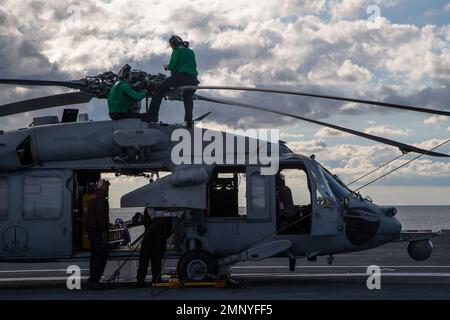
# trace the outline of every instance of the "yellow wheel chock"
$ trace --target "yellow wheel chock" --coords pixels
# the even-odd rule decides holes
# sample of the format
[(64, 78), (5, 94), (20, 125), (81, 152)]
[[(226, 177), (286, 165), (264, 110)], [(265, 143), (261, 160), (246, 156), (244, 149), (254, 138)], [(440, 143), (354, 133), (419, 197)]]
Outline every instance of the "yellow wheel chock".
[(160, 288), (165, 288), (198, 287), (206, 287), (225, 288), (227, 284), (227, 280), (226, 279), (222, 279), (211, 281), (188, 282), (184, 282), (184, 283), (177, 278), (171, 278), (166, 282), (160, 282), (162, 283), (153, 284), (153, 287)]

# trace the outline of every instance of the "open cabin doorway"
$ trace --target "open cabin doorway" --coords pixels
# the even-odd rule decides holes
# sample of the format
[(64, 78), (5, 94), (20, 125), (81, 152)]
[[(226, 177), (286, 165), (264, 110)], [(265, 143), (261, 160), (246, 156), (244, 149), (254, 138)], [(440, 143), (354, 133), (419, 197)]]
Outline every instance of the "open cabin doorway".
[(306, 170), (299, 164), (294, 167), (282, 167), (275, 178), (275, 190), (277, 217), (277, 226), (278, 234), (311, 234), (311, 228), (312, 200), (309, 179)]

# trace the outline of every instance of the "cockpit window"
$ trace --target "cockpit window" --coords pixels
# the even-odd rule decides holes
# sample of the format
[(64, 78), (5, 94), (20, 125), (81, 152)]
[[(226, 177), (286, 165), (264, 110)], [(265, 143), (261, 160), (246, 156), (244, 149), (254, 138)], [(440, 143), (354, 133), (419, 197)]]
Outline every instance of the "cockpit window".
[(280, 141), (279, 146), (279, 153), (280, 157), (281, 157), (286, 154), (290, 154), (294, 152), (293, 151), (289, 149), (289, 147), (284, 143)]
[(321, 166), (322, 171), (327, 182), (334, 193), (339, 199), (342, 199), (351, 195), (352, 195), (352, 191), (345, 186), (338, 178), (334, 176), (326, 169), (322, 167)]
[(316, 182), (317, 188), (317, 201), (320, 206), (326, 206), (334, 204), (336, 200), (335, 196), (323, 174), (321, 167), (314, 163), (311, 167), (311, 173)]
[(340, 199), (342, 199), (350, 195), (350, 191), (340, 184), (330, 173), (325, 170), (323, 170), (324, 176), (328, 184), (336, 196)]

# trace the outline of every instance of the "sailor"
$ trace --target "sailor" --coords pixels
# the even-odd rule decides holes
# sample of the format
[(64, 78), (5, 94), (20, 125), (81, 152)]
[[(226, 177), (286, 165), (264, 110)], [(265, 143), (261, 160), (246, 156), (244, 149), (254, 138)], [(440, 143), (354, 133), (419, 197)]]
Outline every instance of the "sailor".
[[(167, 78), (155, 89), (149, 109), (150, 121), (154, 122), (158, 122), (158, 118), (159, 110), (164, 94), (173, 88), (185, 85), (197, 85), (200, 83), (197, 79), (198, 74), (196, 61), (194, 51), (189, 48), (189, 42), (185, 41), (180, 37), (174, 34), (169, 40), (170, 47), (173, 49), (171, 56), (169, 65), (164, 65), (164, 70), (171, 70), (171, 76)], [(185, 111), (185, 120), (188, 127), (192, 127), (193, 123), (193, 96), (196, 90), (185, 90), (183, 93), (183, 99)]]
[(277, 190), (277, 196), (279, 208), (279, 218), (290, 218), (295, 217), (297, 211), (294, 203), (291, 189), (286, 185), (285, 176), (281, 173), (276, 176)]
[(128, 228), (124, 221), (120, 218), (117, 218), (115, 221), (115, 226), (119, 227), (119, 228), (123, 229), (123, 233), (122, 234), (123, 240), (121, 244), (123, 246), (128, 246), (131, 242), (131, 236)]
[(137, 273), (137, 284), (136, 286), (141, 288), (145, 286), (145, 281), (150, 260), (151, 260), (152, 282), (154, 284), (161, 282), (162, 260), (166, 250), (167, 239), (170, 235), (172, 228), (170, 218), (166, 218), (162, 217), (153, 219), (150, 220), (148, 213), (145, 210), (144, 214), (145, 234), (141, 244), (139, 260), (139, 267)]
[(127, 64), (122, 67), (118, 73), (119, 80), (113, 86), (108, 94), (108, 99), (109, 115), (112, 120), (116, 120), (126, 118), (147, 118), (148, 116), (146, 113), (140, 114), (140, 101), (148, 95), (146, 90), (139, 91), (134, 90), (132, 86), (128, 83), (132, 80), (131, 71), (131, 67)]
[(98, 290), (106, 289), (104, 285), (100, 284), (100, 280), (103, 274), (107, 262), (108, 252), (107, 240), (109, 227), (109, 211), (108, 196), (109, 182), (101, 178), (96, 185), (96, 195), (89, 203), (86, 217), (84, 222), (86, 226), (91, 248), (90, 267), (90, 276), (88, 280), (89, 289)]

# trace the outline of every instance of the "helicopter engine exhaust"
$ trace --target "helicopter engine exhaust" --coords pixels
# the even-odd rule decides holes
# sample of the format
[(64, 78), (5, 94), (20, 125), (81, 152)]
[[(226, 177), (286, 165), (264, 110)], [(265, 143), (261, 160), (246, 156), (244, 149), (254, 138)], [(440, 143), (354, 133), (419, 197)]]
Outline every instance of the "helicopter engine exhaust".
[(409, 256), (413, 259), (417, 261), (423, 261), (427, 259), (431, 256), (433, 249), (433, 245), (431, 241), (427, 239), (428, 240), (412, 241), (410, 242), (407, 249), (408, 251)]

